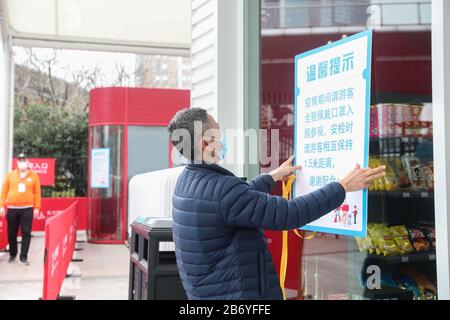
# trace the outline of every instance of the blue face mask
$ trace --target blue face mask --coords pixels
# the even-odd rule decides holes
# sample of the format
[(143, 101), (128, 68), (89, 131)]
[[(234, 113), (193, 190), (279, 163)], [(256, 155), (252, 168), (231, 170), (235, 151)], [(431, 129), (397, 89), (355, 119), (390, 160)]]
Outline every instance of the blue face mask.
[(220, 141), (222, 145), (222, 149), (221, 150), (218, 154), (219, 158), (222, 160), (224, 160), (226, 156), (227, 152), (227, 144), (226, 135), (224, 134), (223, 133), (222, 137), (221, 141)]

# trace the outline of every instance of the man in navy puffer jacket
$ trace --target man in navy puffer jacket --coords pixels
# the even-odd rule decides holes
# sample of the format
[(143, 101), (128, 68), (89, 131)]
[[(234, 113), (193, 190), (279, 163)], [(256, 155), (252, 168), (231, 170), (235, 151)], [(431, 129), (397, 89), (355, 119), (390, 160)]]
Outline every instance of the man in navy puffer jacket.
[[(283, 299), (278, 277), (264, 238), (263, 229), (274, 230), (289, 230), (299, 228), (318, 219), (341, 205), (347, 193), (367, 188), (371, 181), (384, 175), (385, 168), (369, 169), (362, 169), (358, 166), (346, 177), (339, 182), (331, 183), (314, 192), (288, 201), (280, 197), (270, 195), (276, 181), (288, 176), (301, 167), (292, 167), (293, 157), (269, 174), (260, 175), (247, 183), (227, 170), (217, 165), (223, 145), (220, 141), (220, 128), (216, 121), (202, 109), (194, 108), (178, 112), (169, 125), (172, 143), (190, 162), (178, 179), (173, 198), (173, 236), (176, 249), (177, 264), (182, 282), (189, 299), (224, 299), (228, 300)], [(201, 133), (194, 133), (200, 122)]]

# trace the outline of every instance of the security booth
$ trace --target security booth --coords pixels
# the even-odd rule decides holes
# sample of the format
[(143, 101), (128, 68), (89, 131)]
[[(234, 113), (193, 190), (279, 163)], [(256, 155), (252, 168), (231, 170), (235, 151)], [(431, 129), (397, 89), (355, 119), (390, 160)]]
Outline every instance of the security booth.
[(111, 244), (124, 242), (127, 238), (128, 217), (127, 213), (128, 183), (133, 176), (138, 174), (167, 168), (171, 166), (170, 154), (171, 148), (166, 127), (176, 112), (190, 106), (190, 92), (186, 90), (123, 88), (97, 88), (91, 91), (89, 125), (89, 175), (88, 182), (89, 216), (88, 240), (93, 243)]

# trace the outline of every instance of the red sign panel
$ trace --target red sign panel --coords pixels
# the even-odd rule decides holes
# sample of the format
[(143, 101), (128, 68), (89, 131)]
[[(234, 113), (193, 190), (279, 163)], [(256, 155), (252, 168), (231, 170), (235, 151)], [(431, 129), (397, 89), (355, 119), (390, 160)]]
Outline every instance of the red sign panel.
[[(55, 186), (55, 165), (56, 159), (52, 158), (29, 158), (29, 165), (30, 169), (34, 171), (39, 175), (40, 181), (42, 186)], [(15, 157), (13, 160), (13, 170), (15, 170), (17, 166), (17, 160)]]

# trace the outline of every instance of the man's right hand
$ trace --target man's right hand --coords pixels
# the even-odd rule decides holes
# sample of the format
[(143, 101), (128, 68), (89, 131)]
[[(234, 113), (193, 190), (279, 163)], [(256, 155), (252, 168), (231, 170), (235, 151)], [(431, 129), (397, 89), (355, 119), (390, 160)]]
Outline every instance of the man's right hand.
[(356, 165), (355, 169), (343, 179), (339, 181), (344, 188), (347, 193), (352, 192), (358, 191), (369, 187), (372, 181), (385, 176), (386, 172), (386, 167), (382, 166), (373, 169), (369, 168), (365, 168), (361, 169), (360, 165)]
[(0, 216), (3, 217), (5, 216), (5, 210), (2, 206), (2, 208), (0, 208)]

